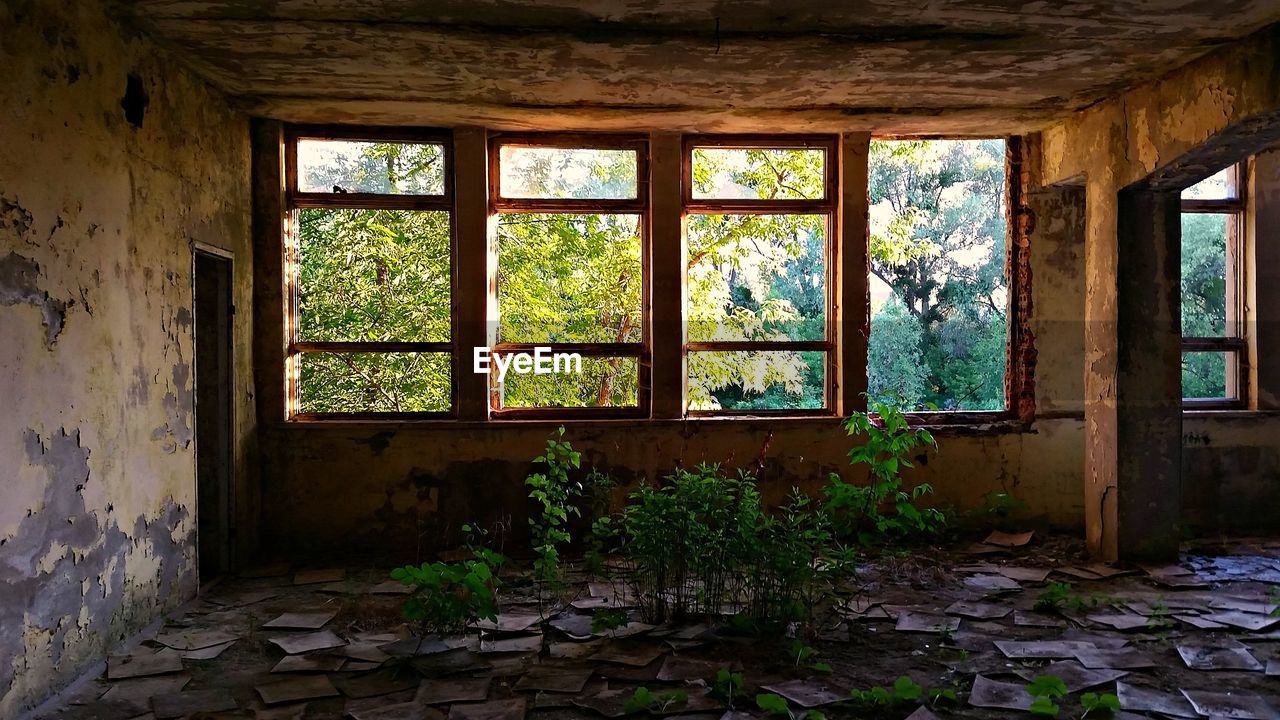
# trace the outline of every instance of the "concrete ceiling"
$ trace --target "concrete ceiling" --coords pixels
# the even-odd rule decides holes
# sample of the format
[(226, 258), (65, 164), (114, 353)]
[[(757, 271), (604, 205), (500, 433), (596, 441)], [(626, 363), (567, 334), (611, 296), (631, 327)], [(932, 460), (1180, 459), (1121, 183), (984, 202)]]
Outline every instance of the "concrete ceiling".
[(993, 134), (1031, 129), (1193, 60), (1217, 47), (1280, 20), (1277, 0), (532, 0), (129, 0), (116, 4), (122, 14), (254, 114), (296, 121), (480, 125), (516, 129), (668, 129), (718, 131), (786, 131), (864, 129), (881, 132)]

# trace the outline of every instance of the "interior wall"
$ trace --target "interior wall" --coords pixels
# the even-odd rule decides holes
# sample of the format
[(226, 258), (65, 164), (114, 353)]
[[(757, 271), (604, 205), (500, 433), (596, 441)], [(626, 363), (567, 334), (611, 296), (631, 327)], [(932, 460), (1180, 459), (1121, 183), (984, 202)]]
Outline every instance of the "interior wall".
[(1245, 310), (1256, 320), (1248, 328), (1255, 346), (1251, 405), (1247, 411), (1183, 413), (1182, 423), (1181, 483), (1183, 532), (1194, 534), (1226, 532), (1273, 532), (1280, 509), (1280, 418), (1273, 399), (1280, 393), (1280, 355), (1270, 351), (1280, 340), (1280, 285), (1270, 281), (1276, 256), (1275, 239), (1280, 229), (1280, 175), (1272, 149), (1280, 147), (1280, 26), (1274, 26), (1076, 115), (1042, 132), (1042, 182), (1047, 186), (1086, 185), (1088, 205), (1085, 251), (1087, 257), (1086, 300), (1081, 313), (1095, 330), (1095, 339), (1085, 345), (1088, 424), (1093, 431), (1085, 453), (1085, 513), (1098, 519), (1090, 528), (1115, 528), (1117, 487), (1116, 394), (1117, 332), (1144, 332), (1147, 326), (1116, 328), (1115, 285), (1118, 215), (1117, 196), (1121, 189), (1138, 183), (1153, 183), (1169, 189), (1187, 185), (1251, 154), (1259, 153), (1250, 201), (1256, 231), (1252, 307)]
[[(250, 306), (248, 121), (229, 110), (224, 98), (141, 39), (121, 33), (97, 3), (78, 0), (0, 2), (0, 138), (0, 381), (0, 486), (0, 717), (13, 717), (104, 659), (106, 652), (196, 592), (192, 296), (192, 244), (197, 241), (235, 253), (237, 304)], [(245, 493), (254, 484), (252, 366), (248, 351), (237, 356), (237, 477)], [(237, 347), (250, 346), (250, 312), (235, 316)]]

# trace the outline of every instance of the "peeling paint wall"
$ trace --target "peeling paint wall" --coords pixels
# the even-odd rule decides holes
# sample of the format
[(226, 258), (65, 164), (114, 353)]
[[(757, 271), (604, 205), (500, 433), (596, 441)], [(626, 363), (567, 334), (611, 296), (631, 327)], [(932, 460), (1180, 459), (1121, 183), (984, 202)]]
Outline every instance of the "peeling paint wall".
[[(403, 425), (390, 428), (279, 426), (265, 432), (264, 446), (274, 448), (264, 459), (264, 508), (269, 508), (270, 521), (264, 524), (263, 546), (284, 556), (385, 562), (410, 561), (457, 542), (463, 523), (506, 526), (515, 553), (526, 547), (528, 500), (523, 481), (556, 425), (552, 423), (525, 423), (517, 426), (437, 428)], [(644, 481), (654, 482), (679, 466), (690, 467), (706, 462), (757, 472), (765, 500), (777, 503), (793, 485), (815, 494), (834, 470), (850, 481), (865, 482), (865, 475), (847, 465), (848, 437), (833, 419), (777, 422), (566, 422), (566, 439), (584, 454), (583, 465), (609, 472), (620, 484), (615, 501)], [(942, 450), (909, 476), (911, 482), (932, 482), (938, 503), (962, 509), (981, 507), (985, 493), (1005, 490), (1028, 502), (1033, 513), (1061, 526), (1076, 526), (1080, 515), (1079, 470), (1082, 433), (1080, 420), (1063, 419), (1038, 422), (1033, 432), (939, 437)]]
[[(1126, 475), (1130, 484), (1153, 481), (1162, 474), (1154, 466), (1138, 472), (1125, 471), (1126, 454), (1118, 445), (1123, 421), (1117, 412), (1122, 337), (1151, 332), (1153, 317), (1139, 317), (1123, 324), (1116, 278), (1122, 246), (1118, 231), (1122, 218), (1118, 197), (1121, 190), (1139, 183), (1162, 191), (1181, 188), (1251, 154), (1280, 146), (1280, 25), (1274, 25), (1246, 39), (1081, 112), (1042, 133), (1042, 179), (1044, 184), (1083, 184), (1087, 187), (1084, 393), (1088, 428), (1084, 483), (1087, 538), (1092, 549), (1115, 547), (1119, 522), (1118, 496)], [(1263, 255), (1268, 240), (1276, 234), (1276, 213), (1256, 212), (1258, 244), (1254, 331), (1256, 335), (1254, 412), (1222, 415), (1188, 415), (1183, 419), (1182, 466), (1183, 523), (1196, 532), (1274, 529), (1274, 518), (1280, 515), (1280, 419), (1269, 405), (1280, 373), (1280, 354), (1262, 352), (1276, 343), (1276, 310), (1280, 309), (1280, 286), (1265, 281), (1271, 271)], [(1265, 181), (1254, 194), (1256, 201), (1275, 194)], [(1129, 390), (1144, 390), (1142, 377)], [(1273, 172), (1262, 172), (1258, 178), (1277, 177)]]
[[(0, 717), (9, 717), (37, 703), (104, 658), (108, 651), (196, 591), (192, 298), (192, 244), (199, 241), (236, 253), (238, 300), (250, 301), (248, 121), (229, 110), (224, 98), (139, 37), (123, 34), (96, 3), (79, 0), (18, 1), (0, 4), (0, 108), (0, 359), (0, 487)], [(238, 355), (238, 479), (250, 482), (254, 412), (249, 352)], [(237, 318), (237, 345), (249, 346), (249, 313)]]

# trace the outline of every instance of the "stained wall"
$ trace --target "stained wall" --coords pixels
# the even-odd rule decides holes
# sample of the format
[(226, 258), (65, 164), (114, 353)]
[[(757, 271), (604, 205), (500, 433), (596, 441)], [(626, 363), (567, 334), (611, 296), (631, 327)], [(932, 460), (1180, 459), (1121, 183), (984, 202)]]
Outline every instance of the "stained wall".
[[(103, 660), (107, 652), (195, 592), (195, 412), (193, 396), (192, 244), (199, 242), (234, 252), (237, 265), (236, 302), (249, 307), (250, 279), (247, 120), (229, 110), (225, 99), (146, 41), (121, 31), (96, 3), (75, 0), (0, 3), (0, 210), (0, 599), (0, 717), (12, 717)], [(237, 481), (248, 486), (255, 478), (251, 355), (237, 353)], [(236, 315), (236, 344), (247, 348), (251, 314)]]

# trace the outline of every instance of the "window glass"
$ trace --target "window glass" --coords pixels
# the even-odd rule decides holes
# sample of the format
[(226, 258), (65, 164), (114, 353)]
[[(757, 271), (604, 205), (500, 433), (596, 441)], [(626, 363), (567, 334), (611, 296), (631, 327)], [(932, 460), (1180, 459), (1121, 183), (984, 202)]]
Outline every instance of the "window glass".
[(446, 211), (421, 212), (392, 210), (305, 208), (297, 211), (299, 253), (298, 284), (299, 340), (309, 342), (366, 342), (377, 341), (444, 342), (450, 338), (450, 216)]
[(499, 337), (504, 342), (640, 342), (643, 336), (641, 312), (643, 277), (640, 219), (638, 215), (576, 214), (502, 214), (498, 221), (498, 309), (500, 318)]
[(1216, 173), (1194, 185), (1183, 190), (1181, 194), (1182, 199), (1212, 200), (1231, 199), (1236, 198), (1235, 166), (1231, 166)]
[(538, 147), (502, 145), (500, 151), (500, 193), (503, 198), (576, 199), (631, 199), (637, 197), (637, 152), (633, 150)]
[(733, 340), (822, 340), (826, 337), (826, 215), (691, 215), (688, 220), (688, 339), (692, 341)]
[(1228, 291), (1227, 245), (1229, 233), (1235, 217), (1228, 214), (1204, 213), (1183, 213), (1181, 217), (1181, 289), (1182, 335), (1188, 337), (1223, 337), (1227, 335), (1227, 302)]
[(415, 143), (300, 139), (297, 143), (297, 189), (303, 192), (432, 195), (444, 195), (444, 145), (431, 143)]
[(690, 352), (688, 356), (689, 376), (689, 409), (694, 411), (807, 410), (822, 409), (825, 405), (825, 351), (781, 351), (706, 351)]
[(451, 359), (448, 353), (304, 353), (299, 356), (299, 411), (303, 413), (394, 412), (447, 412), (450, 408), (451, 384)]
[(1005, 408), (1004, 383), (1008, 341), (1008, 284), (1006, 274), (1007, 219), (1004, 140), (895, 140), (871, 142), (869, 163), (871, 332), (868, 359), (868, 389), (873, 401), (886, 401), (905, 410), (997, 410)]
[(1184, 398), (1203, 399), (1233, 399), (1236, 395), (1234, 388), (1228, 386), (1228, 367), (1235, 362), (1234, 353), (1206, 351), (1207, 352), (1183, 352), (1182, 357), (1182, 393)]
[[(558, 407), (573, 408), (596, 407), (635, 407), (638, 403), (638, 360), (634, 357), (580, 357), (576, 360), (567, 357), (562, 359), (561, 368), (573, 368), (565, 372), (537, 374), (533, 372), (521, 374), (509, 366), (501, 387), (502, 406), (507, 408), (528, 407)], [(560, 351), (567, 354), (571, 351)]]
[(821, 149), (797, 148), (754, 148), (750, 149), (699, 147), (692, 150), (692, 197), (701, 199), (812, 200), (824, 199), (825, 191), (825, 151)]

